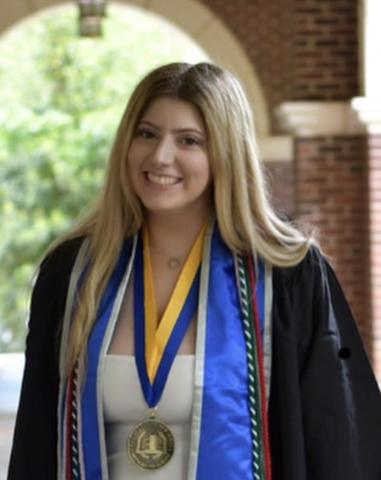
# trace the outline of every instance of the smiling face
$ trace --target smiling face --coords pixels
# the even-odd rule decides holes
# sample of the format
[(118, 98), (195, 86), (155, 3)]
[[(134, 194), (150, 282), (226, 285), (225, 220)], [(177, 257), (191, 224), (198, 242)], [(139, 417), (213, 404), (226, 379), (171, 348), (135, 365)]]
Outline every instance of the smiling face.
[(193, 212), (204, 213), (210, 209), (211, 203), (211, 176), (210, 165), (207, 150), (207, 136), (201, 115), (193, 105), (181, 100), (169, 97), (160, 97), (152, 102), (137, 125), (136, 131), (128, 152), (128, 172), (132, 186), (148, 213), (178, 212), (184, 214)]

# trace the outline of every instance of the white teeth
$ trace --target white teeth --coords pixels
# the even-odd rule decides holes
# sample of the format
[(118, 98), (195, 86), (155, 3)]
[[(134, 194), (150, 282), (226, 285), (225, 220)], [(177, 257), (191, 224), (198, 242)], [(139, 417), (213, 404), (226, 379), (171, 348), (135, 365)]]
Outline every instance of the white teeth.
[(158, 184), (166, 186), (167, 185), (173, 185), (177, 183), (178, 183), (179, 179), (176, 177), (169, 176), (165, 175), (159, 175), (148, 172), (147, 173), (147, 177), (149, 181)]

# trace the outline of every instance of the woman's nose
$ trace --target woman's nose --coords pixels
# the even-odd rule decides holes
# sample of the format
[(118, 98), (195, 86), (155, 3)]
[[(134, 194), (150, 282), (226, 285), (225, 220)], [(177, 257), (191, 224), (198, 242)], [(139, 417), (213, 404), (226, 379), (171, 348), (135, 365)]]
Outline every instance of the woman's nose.
[(156, 164), (161, 165), (167, 165), (171, 164), (174, 158), (174, 147), (173, 143), (170, 138), (166, 137), (161, 137), (155, 144), (154, 149), (152, 153), (152, 159)]

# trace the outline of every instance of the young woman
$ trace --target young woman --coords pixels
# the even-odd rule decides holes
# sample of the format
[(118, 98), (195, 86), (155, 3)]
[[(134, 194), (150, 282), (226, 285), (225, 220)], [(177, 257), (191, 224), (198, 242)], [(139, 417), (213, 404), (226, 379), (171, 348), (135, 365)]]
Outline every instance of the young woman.
[(120, 124), (110, 158), (105, 187), (95, 207), (71, 234), (58, 242), (42, 262), (32, 298), (25, 371), (8, 479), (117, 479), (238, 480), (375, 480), (381, 478), (381, 398), (349, 309), (332, 270), (314, 243), (290, 224), (279, 219), (269, 203), (257, 150), (251, 110), (236, 77), (215, 65), (174, 63), (153, 70), (136, 87)]

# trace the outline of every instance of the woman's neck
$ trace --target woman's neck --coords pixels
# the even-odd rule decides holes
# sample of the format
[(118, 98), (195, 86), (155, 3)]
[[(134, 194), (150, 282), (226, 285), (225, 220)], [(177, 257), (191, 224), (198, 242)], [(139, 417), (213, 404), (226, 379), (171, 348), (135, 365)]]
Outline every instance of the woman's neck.
[(197, 215), (190, 217), (171, 214), (148, 214), (146, 220), (146, 226), (148, 230), (151, 256), (156, 257), (161, 257), (163, 261), (167, 262), (169, 267), (177, 268), (178, 264), (183, 264), (195, 241), (201, 229), (209, 219), (209, 212), (203, 212), (203, 214)]

